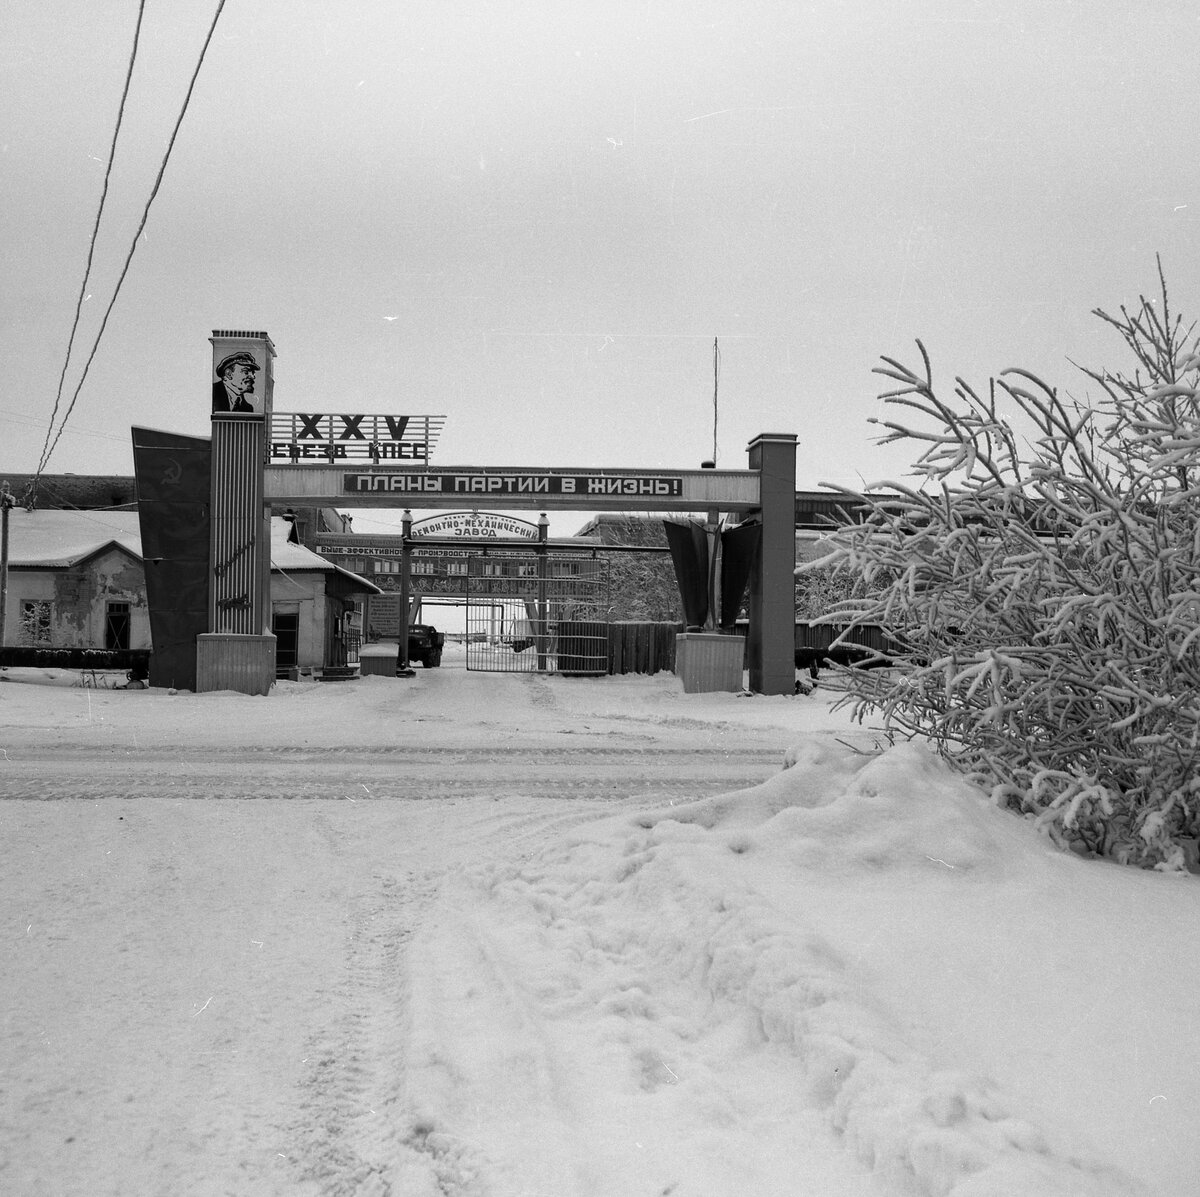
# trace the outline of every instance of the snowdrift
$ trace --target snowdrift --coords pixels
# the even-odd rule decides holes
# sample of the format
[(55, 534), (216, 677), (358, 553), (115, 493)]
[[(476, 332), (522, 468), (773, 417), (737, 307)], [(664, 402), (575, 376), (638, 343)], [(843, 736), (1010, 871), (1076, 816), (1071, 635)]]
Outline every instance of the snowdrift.
[[(924, 748), (909, 744), (866, 756), (822, 736), (790, 749), (782, 771), (761, 786), (720, 797), (594, 823), (522, 862), (474, 869), (443, 893), (439, 935), (414, 944), (412, 1133), (459, 1187), (478, 1174), (511, 1174), (515, 1192), (590, 1191), (580, 1160), (608, 1179), (626, 1174), (632, 1192), (723, 1192), (724, 1125), (760, 1126), (750, 1184), (760, 1193), (792, 1191), (800, 1163), (788, 1158), (788, 1119), (798, 1136), (807, 1120), (823, 1120), (888, 1193), (967, 1197), (1143, 1195), (1138, 1165), (1170, 1142), (1194, 1139), (1195, 1080), (1136, 1026), (1140, 1004), (1154, 1002), (1161, 1016), (1190, 1019), (1191, 993), (1162, 984), (1162, 965), (1146, 973), (1097, 960), (1105, 921), (1139, 909), (1146, 952), (1169, 951), (1182, 900), (1196, 900), (1169, 880), (1059, 854), (1027, 824), (994, 808)], [(1074, 992), (1083, 979), (1108, 974), (1114, 990), (1082, 1010)], [(1171, 1100), (1147, 1098), (1142, 1121), (1124, 1116), (1147, 1083)], [(1081, 886), (1093, 900), (1094, 922), (1079, 921)], [(1074, 925), (1060, 925), (1055, 908), (1071, 911)]]

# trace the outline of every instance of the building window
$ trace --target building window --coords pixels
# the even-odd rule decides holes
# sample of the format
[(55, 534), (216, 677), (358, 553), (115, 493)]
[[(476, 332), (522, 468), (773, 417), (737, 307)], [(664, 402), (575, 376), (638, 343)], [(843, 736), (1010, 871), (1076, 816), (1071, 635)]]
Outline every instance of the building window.
[(22, 603), (21, 620), (21, 634), (24, 642), (34, 644), (49, 644), (51, 640), (52, 604), (50, 600), (27, 600)]
[(465, 561), (447, 561), (446, 571), (448, 575), (455, 576), (467, 575), (468, 569), (468, 563)]
[(430, 561), (413, 561), (411, 565), (411, 571), (413, 575), (432, 576), (436, 573), (435, 563)]
[(298, 666), (298, 648), (299, 614), (294, 612), (274, 611), (272, 617), (272, 630), (276, 638), (276, 669), (280, 669)]
[(110, 650), (126, 650), (130, 649), (131, 607), (129, 602), (121, 601), (107, 602), (105, 626), (105, 649)]

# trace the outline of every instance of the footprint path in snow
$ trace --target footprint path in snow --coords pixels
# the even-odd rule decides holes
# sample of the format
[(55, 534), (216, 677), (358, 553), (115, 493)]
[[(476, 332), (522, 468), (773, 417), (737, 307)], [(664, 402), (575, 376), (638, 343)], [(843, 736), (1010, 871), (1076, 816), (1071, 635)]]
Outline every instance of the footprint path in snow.
[(742, 1197), (747, 1194), (820, 1193), (825, 1197), (894, 1197), (895, 1191), (842, 1150), (818, 1111), (805, 1104), (791, 1058), (764, 1042), (753, 1018), (741, 1011), (715, 1016), (702, 987), (660, 986), (639, 945), (615, 924), (571, 921), (550, 892), (538, 893), (536, 870), (526, 886), (519, 870), (501, 866), (454, 879), (440, 894), (425, 933), (415, 936), (409, 961), (413, 985), (406, 1101), (411, 1136), (431, 1145), (441, 1192), (460, 1197), (606, 1197), (610, 1194), (685, 1197)]
[[(848, 962), (804, 918), (783, 920), (748, 877), (735, 884), (704, 871), (704, 852), (664, 850), (681, 836), (699, 843), (696, 832), (672, 831), (659, 843), (653, 819), (617, 817), (542, 844), (539, 853), (470, 868), (445, 885), (411, 949), (411, 1046), (405, 1107), (415, 1130), (442, 1145), (443, 1192), (458, 1197), (606, 1197), (610, 1194), (735, 1197), (796, 1193), (838, 1197), (1030, 1193), (1095, 1197), (1140, 1193), (1139, 1186), (1061, 1134), (1039, 1130), (984, 1078), (937, 1069), (909, 1045)], [(724, 850), (740, 850), (736, 835)]]

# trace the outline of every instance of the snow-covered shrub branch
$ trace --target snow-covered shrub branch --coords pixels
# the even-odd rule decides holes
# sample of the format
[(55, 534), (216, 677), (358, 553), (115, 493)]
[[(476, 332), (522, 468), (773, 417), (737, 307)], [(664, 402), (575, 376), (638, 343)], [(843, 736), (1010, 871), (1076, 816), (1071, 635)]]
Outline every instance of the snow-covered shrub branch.
[(837, 605), (855, 597), (862, 588), (858, 580), (845, 571), (826, 566), (819, 560), (797, 568), (795, 582), (795, 611), (797, 620), (812, 621), (827, 613)]
[(901, 643), (899, 670), (852, 672), (848, 699), (857, 718), (881, 715), (890, 731), (928, 737), (941, 754), (992, 787), (997, 800), (1038, 820), (1056, 840), (1124, 861), (1167, 868), (1195, 867), (1200, 805), (1200, 347), (1169, 307), (1165, 282), (1159, 300), (1142, 299), (1132, 311), (1097, 315), (1119, 333), (1136, 361), (1131, 374), (1084, 369), (1099, 393), (1088, 403), (1064, 400), (1055, 388), (1024, 370), (1007, 370), (982, 393), (956, 378), (952, 401), (938, 396), (925, 347), (916, 371), (888, 357), (877, 371), (897, 385), (882, 396), (899, 415), (883, 422), (884, 440), (918, 444), (917, 484), (872, 486), (863, 497), (865, 521), (840, 528), (831, 562), (862, 582), (863, 591), (824, 616), (827, 623), (882, 624)]

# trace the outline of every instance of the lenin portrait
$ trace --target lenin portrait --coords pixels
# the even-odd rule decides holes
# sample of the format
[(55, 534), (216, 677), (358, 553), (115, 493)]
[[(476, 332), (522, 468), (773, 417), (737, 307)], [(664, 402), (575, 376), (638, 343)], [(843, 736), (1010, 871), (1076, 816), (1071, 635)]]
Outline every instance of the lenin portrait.
[(252, 354), (244, 349), (223, 357), (213, 370), (216, 377), (212, 387), (212, 413), (228, 412), (253, 414), (262, 410), (254, 404), (256, 374), (261, 368)]

